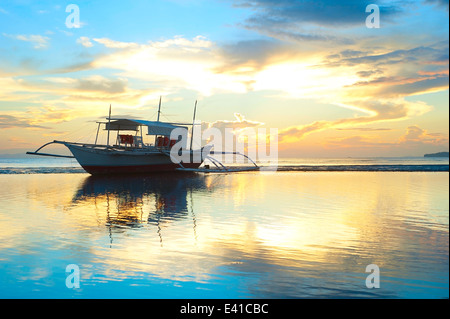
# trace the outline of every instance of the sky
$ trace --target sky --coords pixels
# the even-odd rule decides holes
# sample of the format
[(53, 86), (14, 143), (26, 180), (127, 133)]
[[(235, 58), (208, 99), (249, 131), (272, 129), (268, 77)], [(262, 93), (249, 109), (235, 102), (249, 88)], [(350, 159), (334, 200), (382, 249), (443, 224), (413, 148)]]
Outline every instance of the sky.
[[(280, 157), (318, 157), (415, 156), (449, 150), (449, 30), (448, 0), (340, 1), (318, 0), (228, 0), (76, 1), (70, 2), (18, 0), (0, 1), (0, 154), (24, 153), (54, 139), (72, 141), (95, 137), (96, 121), (106, 118), (111, 103), (113, 116), (128, 116), (156, 120), (159, 98), (162, 96), (162, 121), (191, 121), (194, 104), (198, 100), (197, 116), (207, 127), (260, 128), (278, 128), (278, 152)], [(379, 28), (368, 28), (366, 19), (375, 12), (365, 9), (370, 3), (379, 7)], [(79, 24), (75, 19), (72, 3), (79, 9)]]

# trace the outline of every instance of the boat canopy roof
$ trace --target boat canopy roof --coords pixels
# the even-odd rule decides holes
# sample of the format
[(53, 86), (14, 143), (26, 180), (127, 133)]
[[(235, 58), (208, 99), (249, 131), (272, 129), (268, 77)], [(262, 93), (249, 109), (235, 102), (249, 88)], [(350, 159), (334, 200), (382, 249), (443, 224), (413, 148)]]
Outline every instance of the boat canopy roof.
[(153, 121), (134, 119), (130, 119), (121, 118), (117, 119), (111, 119), (110, 123), (108, 122), (100, 122), (105, 124), (105, 129), (108, 130), (116, 130), (114, 131), (125, 130), (138, 131), (140, 126), (147, 126), (148, 130), (147, 135), (159, 135), (170, 136), (172, 130), (178, 128), (182, 128), (187, 130), (187, 127), (172, 124), (158, 121)]

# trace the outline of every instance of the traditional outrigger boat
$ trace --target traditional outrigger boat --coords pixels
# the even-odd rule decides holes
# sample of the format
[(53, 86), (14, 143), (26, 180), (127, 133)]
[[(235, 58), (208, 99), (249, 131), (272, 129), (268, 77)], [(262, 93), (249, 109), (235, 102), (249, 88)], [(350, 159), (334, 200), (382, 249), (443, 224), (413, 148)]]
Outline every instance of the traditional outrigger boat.
[[(228, 172), (244, 169), (231, 169), (226, 167), (219, 161), (210, 156), (210, 154), (226, 154), (230, 152), (210, 152), (214, 145), (208, 145), (196, 149), (192, 149), (192, 138), (195, 125), (195, 118), (196, 104), (194, 110), (194, 118), (193, 123), (175, 123), (163, 122), (159, 120), (160, 114), (161, 101), (160, 99), (157, 121), (152, 121), (127, 118), (111, 118), (111, 105), (107, 121), (98, 122), (97, 133), (94, 144), (61, 141), (55, 140), (43, 145), (33, 152), (26, 153), (32, 155), (75, 158), (82, 167), (89, 173), (94, 175), (99, 174), (148, 173), (154, 172), (173, 171), (223, 172)], [(39, 151), (50, 144), (61, 144), (67, 147), (73, 155), (64, 155), (44, 153)], [(189, 125), (192, 125), (190, 148), (187, 147), (187, 139), (170, 139), (172, 131), (176, 129), (187, 134)], [(103, 125), (108, 134), (106, 144), (97, 144), (101, 125)], [(154, 136), (154, 143), (144, 143), (143, 132), (147, 127), (147, 135)], [(175, 159), (171, 150), (176, 144), (178, 151), (185, 160)], [(211, 169), (207, 166), (199, 168), (207, 158), (215, 165), (215, 169)], [(116, 132), (116, 140), (110, 144), (110, 132)], [(255, 166), (249, 169), (258, 169), (257, 165), (245, 155), (237, 152), (231, 153), (241, 155), (249, 159)]]

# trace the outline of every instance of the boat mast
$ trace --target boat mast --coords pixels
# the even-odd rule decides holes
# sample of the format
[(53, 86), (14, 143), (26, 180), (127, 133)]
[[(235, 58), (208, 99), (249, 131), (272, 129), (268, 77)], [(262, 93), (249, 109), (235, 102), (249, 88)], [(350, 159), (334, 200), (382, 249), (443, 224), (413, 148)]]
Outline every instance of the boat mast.
[(108, 124), (108, 129), (107, 142), (107, 146), (109, 146), (110, 129), (111, 113), (111, 103), (110, 105), (109, 111)]
[(195, 102), (193, 117), (193, 121), (191, 133), (190, 148), (190, 150), (192, 150), (193, 138), (194, 134), (195, 120), (196, 113), (197, 99)]
[[(157, 122), (159, 122), (160, 116), (161, 101), (161, 97), (160, 95), (159, 105), (158, 109)], [(157, 146), (157, 135), (155, 135), (155, 138), (154, 145)]]
[(158, 111), (157, 122), (159, 122), (160, 116), (161, 101), (161, 97), (160, 95), (159, 106)]
[(100, 127), (101, 123), (99, 121), (98, 124), (96, 136), (95, 143), (93, 144), (97, 145), (97, 143), (99, 132)]

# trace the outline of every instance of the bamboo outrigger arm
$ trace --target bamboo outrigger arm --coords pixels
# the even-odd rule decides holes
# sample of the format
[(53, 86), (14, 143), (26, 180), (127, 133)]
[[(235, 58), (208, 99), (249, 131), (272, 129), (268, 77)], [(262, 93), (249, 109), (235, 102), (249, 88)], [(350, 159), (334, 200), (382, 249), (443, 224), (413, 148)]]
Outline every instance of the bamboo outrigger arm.
[(74, 156), (66, 155), (53, 154), (45, 153), (39, 153), (39, 149), (40, 150), (48, 145), (53, 144), (61, 144), (65, 145), (65, 142), (58, 141), (54, 140), (54, 141), (47, 143), (38, 148), (35, 152), (26, 152), (26, 154), (31, 155), (47, 156), (56, 157), (71, 158), (75, 158)]
[(216, 154), (223, 155), (227, 154), (240, 155), (246, 158), (250, 161), (251, 161), (255, 168), (259, 168), (259, 166), (248, 156), (239, 152), (217, 152), (213, 151), (209, 153), (214, 155)]
[(204, 168), (177, 168), (177, 170), (184, 171), (199, 172), (203, 172), (207, 173), (211, 172), (222, 173), (226, 173), (246, 171), (250, 171), (259, 170), (260, 168), (251, 158), (246, 155), (239, 152), (216, 152), (212, 151), (208, 154), (214, 154), (223, 155), (227, 154), (240, 155), (246, 158), (253, 163), (254, 167), (249, 167), (243, 168), (237, 167), (231, 168), (224, 165), (218, 160), (207, 154), (206, 159), (210, 160), (216, 167), (216, 169)]

